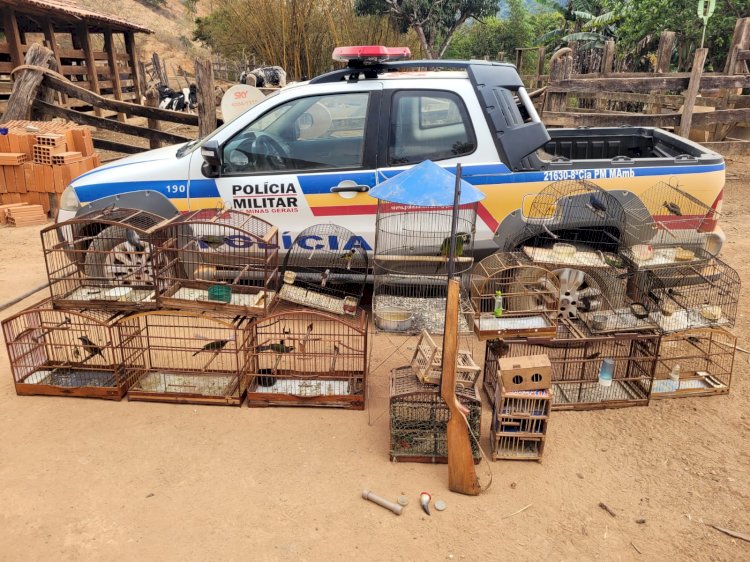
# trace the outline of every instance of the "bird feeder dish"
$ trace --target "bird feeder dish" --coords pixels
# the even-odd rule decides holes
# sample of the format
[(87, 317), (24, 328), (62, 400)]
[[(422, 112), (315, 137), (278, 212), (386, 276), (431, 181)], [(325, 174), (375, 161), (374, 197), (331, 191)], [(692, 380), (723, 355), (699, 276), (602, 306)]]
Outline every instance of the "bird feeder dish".
[(222, 316), (204, 312), (162, 310), (134, 314), (123, 318), (117, 324), (123, 357), (123, 363), (128, 379), (133, 381), (128, 392), (128, 400), (195, 404), (240, 406), (246, 393), (250, 358), (249, 348), (252, 333), (248, 326), (249, 320), (245, 317)]
[(85, 397), (119, 400), (124, 396), (132, 381), (122, 366), (120, 345), (115, 325), (121, 313), (89, 309), (53, 309), (52, 300), (48, 298), (6, 319), (2, 325), (16, 391), (17, 395), (39, 395)]
[(50, 287), (51, 297), (56, 308), (87, 309), (97, 308), (112, 311), (130, 311), (156, 308), (156, 278), (154, 270), (154, 257), (155, 247), (151, 232), (155, 226), (168, 221), (157, 215), (139, 210), (107, 207), (48, 227), (41, 231), (41, 238)]
[(183, 215), (156, 230), (152, 235), (158, 246), (154, 262), (159, 287), (158, 302), (161, 307), (197, 311), (209, 310), (221, 314), (240, 314), (248, 316), (260, 316), (266, 314), (276, 300), (279, 280), (279, 250), (278, 229), (259, 217), (236, 210), (205, 209)]

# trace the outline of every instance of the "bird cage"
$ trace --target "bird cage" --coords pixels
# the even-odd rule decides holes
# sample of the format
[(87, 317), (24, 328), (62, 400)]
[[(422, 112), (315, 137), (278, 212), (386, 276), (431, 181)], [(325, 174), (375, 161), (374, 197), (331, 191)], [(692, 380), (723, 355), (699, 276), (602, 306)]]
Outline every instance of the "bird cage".
[[(379, 199), (376, 223), (376, 239), (373, 263), (374, 278), (373, 311), (376, 327), (385, 331), (418, 332), (424, 329), (431, 333), (443, 333), (448, 279), (448, 263), (451, 241), (455, 176), (433, 163), (426, 161), (376, 186), (369, 194)], [(458, 277), (468, 274), (472, 266), (477, 207), (484, 195), (463, 180), (459, 205), (456, 230), (454, 272)], [(471, 305), (467, 295), (462, 290), (459, 324), (459, 332), (472, 332)]]
[(367, 314), (359, 307), (354, 316), (335, 315), (312, 309), (296, 307), (282, 303), (267, 317), (258, 320), (253, 324), (252, 363), (249, 375), (248, 406), (326, 406), (364, 410), (367, 369)]
[(675, 333), (662, 337), (651, 394), (651, 399), (697, 396), (706, 396), (729, 393), (736, 350), (737, 338), (730, 332), (722, 328), (698, 328)]
[(282, 300), (331, 313), (355, 316), (363, 294), (369, 267), (366, 250), (356, 242), (358, 238), (349, 230), (334, 224), (318, 224), (303, 230), (294, 240), (285, 258), (282, 277), (283, 282), (278, 295)]
[(204, 209), (183, 215), (156, 230), (153, 235), (158, 247), (154, 261), (159, 290), (157, 301), (161, 307), (199, 311), (210, 310), (224, 314), (262, 315), (267, 313), (276, 297), (279, 274), (278, 261), (279, 252), (278, 229), (266, 221), (254, 215), (235, 210)]
[(63, 310), (53, 309), (51, 299), (46, 299), (5, 320), (2, 324), (16, 390), (18, 395), (41, 395), (87, 397), (120, 400), (125, 394), (132, 380), (122, 368), (120, 346), (115, 324), (121, 314), (98, 310), (69, 309)]
[(107, 207), (48, 227), (40, 231), (52, 297), (55, 307), (81, 308), (105, 308), (109, 310), (127, 310), (156, 308), (153, 256), (155, 249), (151, 236), (152, 228), (165, 221), (161, 216), (139, 210)]
[(629, 289), (634, 301), (640, 303), (648, 310), (650, 319), (663, 334), (696, 328), (711, 327), (734, 327), (741, 283), (738, 273), (724, 262), (717, 258), (711, 260), (681, 265), (666, 266), (638, 272), (632, 279)]
[[(425, 329), (417, 341), (411, 361), (412, 370), (421, 382), (435, 384), (440, 384), (442, 377), (442, 349)], [(476, 386), (481, 369), (474, 361), (471, 350), (463, 349), (459, 347), (456, 353), (456, 385), (461, 386)]]
[(532, 264), (526, 256), (519, 252), (497, 252), (478, 263), (474, 268), (471, 275), (471, 302), (474, 315), (474, 332), (480, 340), (533, 335), (555, 335), (559, 308), (559, 281), (554, 273)]
[[(440, 387), (419, 381), (410, 366), (406, 366), (391, 370), (389, 407), (390, 421), (390, 456), (392, 461), (406, 462), (447, 463), (448, 456), (446, 431), (450, 413), (440, 394)], [(481, 426), (481, 400), (477, 388), (459, 386), (456, 390), (457, 399), (468, 411), (467, 416), (470, 432), (473, 436), (471, 440), (472, 455), (475, 463), (479, 463), (480, 457), (479, 442)]]
[[(491, 341), (487, 344), (485, 360), (484, 383), (488, 396), (493, 397), (497, 391), (498, 379), (497, 361), (502, 357), (521, 357), (544, 354), (548, 355), (552, 368), (552, 410), (584, 410), (647, 405), (659, 348), (660, 335), (654, 331), (646, 331), (601, 335), (592, 334), (581, 321), (560, 320), (555, 338), (537, 338)], [(611, 378), (606, 375), (611, 366)]]
[(534, 263), (549, 269), (566, 268), (604, 268), (619, 265), (618, 253), (621, 248), (621, 238), (625, 225), (625, 213), (621, 202), (614, 194), (604, 190), (590, 182), (581, 180), (552, 182), (539, 193), (524, 198), (522, 210), (524, 226), (520, 235), (506, 243), (505, 250), (514, 250), (520, 242), (521, 249)]
[(667, 265), (690, 264), (716, 256), (721, 248), (721, 241), (714, 231), (720, 216), (717, 211), (679, 188), (660, 181), (636, 198), (632, 198), (625, 204), (626, 222), (622, 255), (633, 267), (640, 269), (649, 269)]
[(118, 322), (119, 337), (122, 344), (123, 361), (127, 378), (133, 381), (128, 393), (129, 400), (241, 406), (247, 387), (252, 332), (248, 325), (250, 321), (244, 316), (231, 317), (186, 311), (161, 310), (139, 313), (123, 318)]

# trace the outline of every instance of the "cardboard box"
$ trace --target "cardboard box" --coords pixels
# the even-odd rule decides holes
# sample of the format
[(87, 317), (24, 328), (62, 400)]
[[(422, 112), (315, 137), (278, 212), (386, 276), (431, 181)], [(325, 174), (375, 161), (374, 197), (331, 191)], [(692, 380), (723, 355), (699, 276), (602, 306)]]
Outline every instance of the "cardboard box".
[(505, 357), (497, 360), (503, 387), (508, 391), (542, 390), (551, 388), (552, 366), (547, 354), (541, 355), (514, 357)]

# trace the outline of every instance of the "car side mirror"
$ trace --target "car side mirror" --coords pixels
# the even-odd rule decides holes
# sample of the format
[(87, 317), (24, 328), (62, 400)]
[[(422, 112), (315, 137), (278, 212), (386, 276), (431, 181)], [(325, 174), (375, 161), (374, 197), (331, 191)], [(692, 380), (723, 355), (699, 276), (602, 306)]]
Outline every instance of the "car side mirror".
[(207, 177), (217, 177), (220, 175), (221, 167), (221, 151), (218, 141), (213, 139), (207, 141), (201, 148), (201, 155), (204, 161), (202, 168), (203, 174)]

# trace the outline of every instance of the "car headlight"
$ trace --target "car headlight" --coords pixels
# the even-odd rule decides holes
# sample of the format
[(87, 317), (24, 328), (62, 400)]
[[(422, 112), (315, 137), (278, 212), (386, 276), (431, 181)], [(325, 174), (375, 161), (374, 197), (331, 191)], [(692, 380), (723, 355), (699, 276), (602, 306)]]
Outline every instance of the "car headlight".
[(73, 212), (77, 212), (80, 207), (80, 201), (72, 185), (70, 185), (62, 192), (60, 200), (60, 209), (63, 210)]

